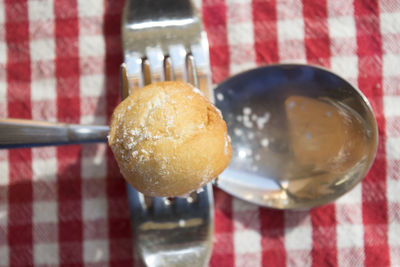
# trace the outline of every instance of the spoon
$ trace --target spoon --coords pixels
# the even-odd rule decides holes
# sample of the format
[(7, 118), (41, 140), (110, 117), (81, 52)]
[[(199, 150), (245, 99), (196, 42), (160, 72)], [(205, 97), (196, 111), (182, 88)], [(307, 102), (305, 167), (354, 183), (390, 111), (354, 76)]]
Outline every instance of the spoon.
[[(377, 124), (371, 108), (366, 98), (361, 92), (339, 76), (325, 69), (308, 65), (292, 64), (279, 64), (254, 69), (234, 76), (219, 84), (215, 90), (216, 104), (226, 120), (234, 151), (230, 165), (219, 177), (216, 184), (219, 188), (236, 197), (262, 206), (280, 209), (304, 209), (327, 203), (336, 199), (351, 189), (365, 176), (373, 162), (377, 147)], [(108, 130), (107, 126), (76, 125), (38, 122), (26, 120), (0, 119), (0, 148), (8, 148), (105, 141)]]
[(234, 76), (219, 84), (215, 90), (216, 104), (226, 120), (234, 151), (230, 165), (219, 177), (217, 181), (218, 187), (232, 195), (257, 205), (280, 209), (306, 209), (333, 201), (353, 188), (367, 173), (375, 157), (378, 136), (376, 120), (367, 99), (359, 90), (337, 75), (323, 68), (298, 64), (279, 64), (254, 69)]

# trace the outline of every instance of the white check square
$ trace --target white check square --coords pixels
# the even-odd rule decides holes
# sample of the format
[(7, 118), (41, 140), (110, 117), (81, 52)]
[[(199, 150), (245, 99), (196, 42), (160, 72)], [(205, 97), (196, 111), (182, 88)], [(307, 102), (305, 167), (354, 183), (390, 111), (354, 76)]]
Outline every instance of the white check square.
[(202, 4), (202, 0), (194, 0), (193, 3), (197, 10), (201, 10)]
[(105, 262), (108, 261), (109, 257), (109, 250), (108, 243), (107, 241), (93, 240), (85, 240), (83, 246), (85, 247), (83, 248), (84, 254), (84, 262), (87, 263)]
[(78, 0), (78, 8), (79, 16), (82, 17), (93, 17), (97, 16), (98, 17), (102, 17), (104, 12), (104, 1), (102, 0)]
[(4, 24), (5, 20), (5, 12), (4, 12), (5, 10), (4, 1), (0, 1), (0, 23), (1, 25)]
[(56, 158), (49, 158), (47, 159), (35, 159), (32, 161), (33, 175), (33, 180), (38, 181), (38, 180), (55, 181), (57, 178), (57, 163)]
[(235, 231), (234, 234), (234, 242), (235, 254), (252, 253), (260, 252), (261, 250), (261, 236), (259, 232), (255, 230), (248, 229), (246, 230)]
[[(388, 179), (387, 182), (387, 197), (389, 202), (395, 202), (400, 203), (400, 180)], [(398, 236), (399, 238), (400, 236), (400, 235)], [(399, 140), (400, 142), (400, 139), (398, 139)], [(400, 242), (400, 237), (399, 240)], [(400, 155), (399, 156), (400, 158)]]
[(291, 20), (278, 20), (277, 24), (278, 36), (279, 41), (292, 40), (304, 40), (304, 23), (303, 19), (293, 19)]
[(35, 265), (58, 265), (59, 263), (59, 251), (58, 243), (36, 243), (38, 244), (34, 244), (33, 248), (34, 252), (34, 261)]
[(228, 24), (228, 40), (230, 45), (245, 44), (243, 43), (248, 44), (248, 43), (252, 44), (254, 41), (253, 27), (252, 23), (248, 22), (239, 22), (241, 23), (236, 23)]
[(400, 224), (396, 223), (389, 223), (388, 230), (388, 242), (390, 246), (400, 246)]
[(0, 161), (0, 186), (3, 186), (8, 185), (9, 181), (9, 166), (8, 161)]
[(356, 31), (354, 18), (350, 16), (343, 16), (339, 17), (334, 17), (328, 18), (328, 22), (329, 32), (331, 38), (344, 38), (355, 37), (356, 35)]
[(30, 43), (30, 51), (31, 59), (34, 61), (39, 61), (54, 60), (55, 58), (55, 44), (54, 39), (38, 39), (36, 40), (31, 40)]
[(6, 43), (0, 40), (0, 64), (5, 64), (7, 60), (7, 47)]
[(81, 115), (80, 119), (80, 123), (83, 124), (88, 124), (103, 125), (107, 124), (107, 118), (104, 116), (86, 115)]
[(29, 19), (31, 21), (35, 21), (39, 20), (41, 21), (46, 20), (50, 20), (54, 19), (54, 12), (53, 1), (49, 0), (36, 0), (32, 1), (28, 1), (28, 5)]
[(82, 97), (99, 97), (103, 95), (104, 95), (105, 79), (104, 75), (96, 74), (92, 75), (82, 75), (80, 79), (81, 98)]
[(386, 117), (389, 117), (400, 116), (400, 96), (396, 96), (392, 95), (393, 96), (385, 96), (383, 97), (384, 109), (384, 113)]
[(336, 73), (337, 73), (343, 77), (348, 79), (349, 78), (357, 78), (358, 76), (358, 60), (357, 56), (340, 56), (342, 57), (336, 56), (338, 57), (331, 57), (331, 69)]
[(363, 247), (364, 241), (364, 237), (363, 226), (361, 225), (353, 225), (348, 224), (344, 225), (337, 225), (337, 244), (338, 248), (346, 248), (359, 247)]
[(101, 35), (92, 35), (90, 36), (80, 36), (79, 41), (79, 49), (80, 57), (97, 56), (104, 56), (105, 52), (105, 44), (104, 37)]
[(58, 206), (56, 201), (34, 201), (33, 206), (33, 222), (37, 224), (38, 223), (57, 223), (58, 221), (58, 213), (57, 208)]
[(381, 34), (396, 33), (400, 33), (400, 12), (395, 12), (397, 13), (381, 13), (380, 16), (380, 24)]
[(6, 99), (7, 93), (7, 86), (5, 81), (0, 80), (0, 101), (4, 101)]
[(106, 175), (106, 166), (105, 157), (101, 155), (97, 155), (99, 156), (91, 157), (83, 157), (82, 159), (82, 163), (81, 172), (82, 178), (104, 178)]
[(31, 98), (33, 101), (48, 100), (55, 100), (56, 98), (56, 80), (54, 79), (42, 79), (40, 80), (36, 80), (32, 81), (31, 86)]
[(6, 245), (0, 245), (0, 260), (1, 258), (0, 266), (9, 266), (9, 247)]
[[(3, 202), (1, 203), (0, 204), (0, 227), (7, 227), (8, 219), (8, 207), (7, 202)], [(7, 197), (7, 193), (3, 195), (3, 197)]]
[(400, 67), (399, 69), (400, 63), (400, 55), (392, 54), (384, 54), (383, 57), (383, 75), (386, 76), (399, 76), (400, 74)]
[(94, 198), (92, 199), (87, 199), (83, 200), (83, 216), (84, 220), (93, 220), (107, 218), (107, 202), (105, 198)]
[(299, 227), (294, 227), (286, 228), (285, 231), (285, 248), (288, 250), (310, 250), (312, 247), (312, 227), (310, 226), (297, 226)]

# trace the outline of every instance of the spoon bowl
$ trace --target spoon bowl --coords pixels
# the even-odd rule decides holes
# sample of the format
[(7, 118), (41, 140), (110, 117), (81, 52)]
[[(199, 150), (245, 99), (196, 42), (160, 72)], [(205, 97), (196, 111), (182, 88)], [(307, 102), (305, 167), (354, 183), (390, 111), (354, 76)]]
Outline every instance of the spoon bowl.
[(217, 184), (222, 190), (244, 200), (263, 206), (280, 209), (305, 209), (331, 202), (350, 190), (366, 175), (372, 164), (376, 153), (378, 136), (376, 120), (366, 97), (356, 88), (344, 79), (328, 70), (314, 66), (298, 64), (279, 64), (254, 69), (234, 76), (219, 84), (215, 90), (216, 104), (226, 120), (234, 151), (230, 165), (219, 177)]

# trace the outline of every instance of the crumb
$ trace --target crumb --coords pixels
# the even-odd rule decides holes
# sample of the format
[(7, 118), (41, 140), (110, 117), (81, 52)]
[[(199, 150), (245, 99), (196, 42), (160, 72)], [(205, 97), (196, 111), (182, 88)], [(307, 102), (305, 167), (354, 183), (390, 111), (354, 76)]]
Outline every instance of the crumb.
[(251, 108), (247, 107), (246, 107), (244, 108), (243, 109), (243, 114), (248, 115), (250, 115), (252, 111), (251, 112)]
[(261, 144), (263, 147), (267, 147), (269, 144), (269, 140), (265, 138), (261, 140)]
[(234, 134), (237, 136), (242, 136), (243, 133), (241, 129), (237, 128), (234, 129)]

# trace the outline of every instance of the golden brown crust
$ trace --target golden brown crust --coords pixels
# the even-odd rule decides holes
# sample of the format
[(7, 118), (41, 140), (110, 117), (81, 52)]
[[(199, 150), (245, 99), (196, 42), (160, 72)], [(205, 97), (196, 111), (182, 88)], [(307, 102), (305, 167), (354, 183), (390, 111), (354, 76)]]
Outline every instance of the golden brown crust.
[(228, 166), (232, 153), (232, 149), (227, 133), (226, 125), (219, 112), (199, 91), (187, 83), (179, 82), (159, 82), (147, 86), (134, 92), (116, 107), (111, 120), (109, 142), (124, 178), (134, 187), (145, 195), (154, 196), (179, 196), (193, 191), (209, 182), (220, 174)]

